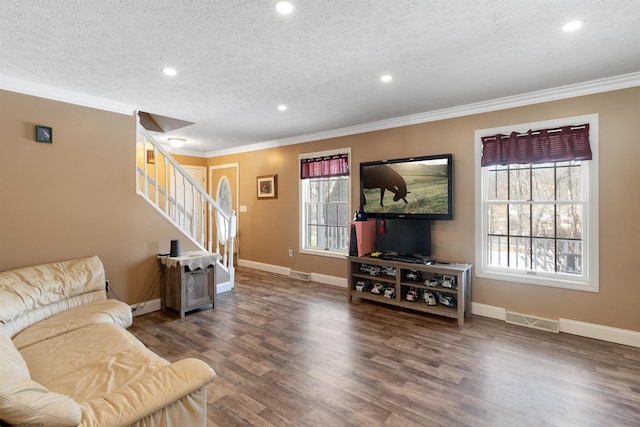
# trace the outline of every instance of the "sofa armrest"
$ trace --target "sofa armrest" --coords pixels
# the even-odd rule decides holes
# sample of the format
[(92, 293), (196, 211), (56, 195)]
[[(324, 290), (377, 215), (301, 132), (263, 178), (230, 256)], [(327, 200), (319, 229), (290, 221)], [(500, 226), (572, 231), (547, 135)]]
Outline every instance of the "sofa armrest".
[(187, 358), (163, 367), (118, 390), (96, 399), (79, 403), (82, 409), (82, 420), (81, 425), (93, 425), (126, 426), (163, 408), (211, 382), (216, 376), (215, 372), (204, 362), (197, 359)]

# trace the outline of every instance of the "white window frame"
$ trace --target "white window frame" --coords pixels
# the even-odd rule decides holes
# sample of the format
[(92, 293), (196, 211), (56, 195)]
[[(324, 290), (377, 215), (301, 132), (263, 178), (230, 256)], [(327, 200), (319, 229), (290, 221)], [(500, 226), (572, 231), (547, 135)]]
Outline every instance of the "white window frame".
[[(325, 250), (305, 248), (306, 235), (305, 200), (305, 195), (304, 188), (306, 179), (299, 179), (299, 228), (300, 232), (299, 249), (300, 253), (338, 258), (345, 258), (348, 254), (348, 247), (343, 251), (329, 249)], [(349, 174), (347, 177), (348, 183), (348, 211), (351, 212), (351, 191), (352, 175), (351, 152), (351, 148), (344, 148), (340, 149), (331, 150), (299, 154), (298, 167), (298, 175), (300, 178), (300, 162), (302, 159), (329, 156), (339, 154), (348, 154)]]
[[(475, 252), (476, 262), (475, 269), (477, 277), (511, 282), (594, 292), (599, 292), (599, 154), (599, 140), (598, 113), (580, 116), (476, 130), (475, 135), (475, 223), (476, 239)], [(487, 200), (486, 181), (488, 177), (488, 167), (481, 167), (482, 147), (482, 137), (501, 133), (508, 134), (512, 132), (525, 133), (529, 130), (552, 128), (589, 123), (589, 137), (593, 160), (581, 162), (583, 192), (586, 202), (583, 221), (583, 270), (581, 275), (547, 272), (492, 266), (488, 265), (487, 254)]]

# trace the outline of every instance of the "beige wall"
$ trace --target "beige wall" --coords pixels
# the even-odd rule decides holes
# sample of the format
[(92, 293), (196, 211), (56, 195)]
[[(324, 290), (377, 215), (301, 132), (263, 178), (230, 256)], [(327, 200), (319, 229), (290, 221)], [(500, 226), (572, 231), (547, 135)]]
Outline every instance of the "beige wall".
[[(474, 302), (496, 306), (523, 313), (552, 318), (563, 318), (640, 331), (640, 287), (636, 265), (637, 246), (640, 241), (640, 223), (636, 218), (640, 209), (640, 171), (638, 164), (640, 155), (640, 88), (623, 90), (483, 114), (265, 150), (209, 159), (209, 165), (237, 162), (240, 166), (240, 204), (247, 206), (247, 213), (239, 213), (241, 238), (239, 259), (287, 267), (297, 270), (346, 277), (346, 261), (297, 253), (299, 246), (298, 205), (298, 154), (347, 147), (352, 149), (352, 211), (358, 207), (359, 163), (364, 161), (432, 154), (454, 153), (455, 216), (453, 221), (434, 221), (433, 226), (433, 257), (474, 263), (475, 234), (474, 177), (474, 131), (479, 129), (595, 113), (600, 114), (600, 293), (592, 293), (474, 278), (472, 297)], [(278, 200), (256, 200), (256, 175), (278, 174)], [(292, 259), (287, 254), (288, 248), (296, 250)]]
[[(0, 90), (0, 271), (36, 264), (96, 254), (102, 259), (111, 287), (121, 300), (131, 304), (159, 297), (157, 253), (168, 252), (171, 239), (181, 239), (182, 250), (194, 250), (192, 245), (135, 192), (135, 160), (136, 122), (134, 116), (126, 116)], [(35, 143), (34, 128), (36, 124), (53, 127), (53, 144)]]
[[(625, 90), (464, 117), (260, 151), (208, 159), (207, 165), (240, 163), (240, 205), (247, 206), (247, 213), (239, 213), (241, 259), (346, 278), (346, 260), (299, 254), (298, 154), (337, 148), (352, 147), (352, 211), (358, 204), (358, 164), (362, 161), (453, 152), (455, 160), (455, 220), (433, 223), (434, 258), (474, 262), (474, 131), (478, 129), (594, 113), (600, 113), (600, 293), (589, 293), (473, 278), (473, 301), (519, 312), (553, 318), (565, 318), (640, 331), (640, 290), (636, 269), (636, 246), (640, 239), (640, 223), (636, 218), (640, 208), (640, 172), (637, 165), (640, 153), (640, 87)], [(156, 253), (168, 250), (170, 239), (182, 237), (135, 193), (135, 118), (12, 93), (0, 90), (0, 204), (0, 270), (97, 253), (102, 258), (114, 291), (128, 303), (140, 302), (157, 281)], [(256, 200), (256, 176), (278, 174), (278, 199)], [(53, 145), (34, 143), (33, 129), (36, 123), (54, 127)], [(193, 249), (183, 237), (183, 250)], [(184, 164), (194, 164), (195, 160), (182, 157)], [(286, 254), (290, 247), (296, 252), (292, 259)], [(148, 299), (159, 297), (157, 287)]]

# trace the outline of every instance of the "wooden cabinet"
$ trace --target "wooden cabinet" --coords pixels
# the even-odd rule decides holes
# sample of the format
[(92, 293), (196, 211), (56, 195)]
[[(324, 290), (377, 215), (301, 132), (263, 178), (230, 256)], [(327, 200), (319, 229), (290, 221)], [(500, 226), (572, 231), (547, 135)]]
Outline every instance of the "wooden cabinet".
[(182, 319), (187, 312), (208, 306), (215, 307), (216, 296), (214, 275), (215, 269), (215, 257), (211, 263), (209, 259), (213, 254), (204, 253), (201, 259), (194, 259), (201, 255), (189, 255), (175, 258), (169, 257), (161, 257), (161, 273), (160, 278), (161, 292), (161, 306), (163, 310), (171, 309), (179, 312)]
[[(471, 311), (471, 279), (472, 265), (454, 263), (429, 265), (379, 259), (370, 257), (348, 257), (348, 301), (355, 297), (375, 301), (414, 310), (458, 319), (458, 324), (462, 326), (464, 322), (464, 317), (470, 317)], [(435, 305), (428, 305), (424, 296), (425, 292), (430, 293), (435, 301)]]

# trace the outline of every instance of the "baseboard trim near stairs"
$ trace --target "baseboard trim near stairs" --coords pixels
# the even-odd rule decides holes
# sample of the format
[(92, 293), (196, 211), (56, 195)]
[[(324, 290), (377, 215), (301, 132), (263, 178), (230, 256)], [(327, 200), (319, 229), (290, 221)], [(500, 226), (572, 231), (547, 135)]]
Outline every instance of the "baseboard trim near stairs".
[(132, 312), (134, 317), (142, 315), (161, 310), (161, 302), (160, 298), (155, 299), (140, 303), (130, 305)]
[[(130, 305), (132, 312), (133, 316), (135, 317), (146, 314), (161, 310), (161, 299), (157, 298), (149, 301), (133, 304)], [(217, 294), (218, 294), (232, 290), (231, 283), (225, 283), (217, 286)]]

